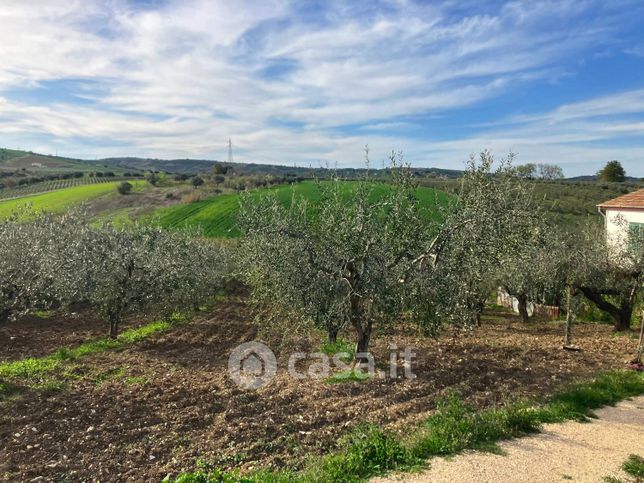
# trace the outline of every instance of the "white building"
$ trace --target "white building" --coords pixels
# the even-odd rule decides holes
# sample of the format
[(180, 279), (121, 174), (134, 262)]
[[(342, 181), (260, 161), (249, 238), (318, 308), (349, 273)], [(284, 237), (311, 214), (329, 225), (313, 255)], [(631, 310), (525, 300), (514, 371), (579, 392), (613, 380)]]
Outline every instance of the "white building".
[(619, 249), (625, 248), (635, 240), (641, 241), (644, 240), (644, 188), (605, 202), (598, 205), (599, 212), (604, 216), (607, 238), (610, 243), (615, 247)]

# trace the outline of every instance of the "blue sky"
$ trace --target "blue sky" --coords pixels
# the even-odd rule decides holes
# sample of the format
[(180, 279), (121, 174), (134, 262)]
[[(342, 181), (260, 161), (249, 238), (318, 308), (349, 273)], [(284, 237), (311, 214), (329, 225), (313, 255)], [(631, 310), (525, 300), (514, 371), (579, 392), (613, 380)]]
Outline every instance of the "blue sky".
[(644, 4), (641, 0), (475, 1), (321, 1), (249, 0), (43, 1), (1, 0), (0, 5), (0, 60), (0, 146), (88, 158), (113, 156), (186, 157), (225, 159), (227, 139), (232, 137), (237, 161), (283, 164), (361, 166), (363, 145), (369, 144), (373, 165), (379, 165), (390, 150), (401, 150), (413, 165), (460, 169), (468, 155), (489, 148), (498, 158), (516, 152), (518, 163), (537, 162), (559, 163), (568, 176), (593, 173), (611, 158), (620, 160), (630, 175), (644, 177)]

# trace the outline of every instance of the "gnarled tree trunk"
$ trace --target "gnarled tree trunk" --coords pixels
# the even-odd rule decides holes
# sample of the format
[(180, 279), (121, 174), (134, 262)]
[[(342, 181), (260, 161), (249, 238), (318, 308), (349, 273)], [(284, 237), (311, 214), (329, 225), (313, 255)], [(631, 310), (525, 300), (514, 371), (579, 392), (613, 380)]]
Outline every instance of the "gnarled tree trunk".
[(118, 336), (118, 322), (119, 321), (115, 320), (114, 321), (110, 321), (110, 328), (109, 337), (112, 339), (116, 339)]
[(338, 328), (333, 325), (332, 323), (328, 323), (327, 326), (328, 341), (331, 343), (335, 344), (337, 341)]
[(588, 287), (580, 287), (581, 292), (600, 309), (608, 313), (613, 318), (614, 326), (614, 331), (625, 331), (630, 330), (632, 313), (634, 308), (638, 285), (634, 283), (632, 286), (618, 294), (617, 295), (619, 305), (610, 302), (604, 299), (603, 293)]
[[(367, 353), (369, 350), (369, 346), (371, 334), (371, 325), (372, 324), (368, 323), (364, 326), (356, 327), (357, 335), (356, 354), (361, 353)], [(364, 363), (367, 359), (364, 357), (358, 357), (357, 355), (356, 360)]]
[(516, 296), (518, 303), (518, 309), (522, 322), (527, 323), (529, 322), (529, 316), (527, 308), (528, 300), (527, 295), (523, 294), (520, 294)]
[(11, 314), (11, 310), (10, 309), (6, 309), (4, 310), (0, 310), (0, 325), (7, 323)]
[(364, 356), (359, 356), (359, 354), (363, 354), (369, 352), (369, 346), (372, 329), (372, 321), (367, 317), (360, 297), (353, 295), (351, 299), (351, 306), (352, 310), (351, 321), (352, 325), (356, 331), (357, 338), (356, 347), (356, 363), (364, 363), (368, 362), (368, 358)]

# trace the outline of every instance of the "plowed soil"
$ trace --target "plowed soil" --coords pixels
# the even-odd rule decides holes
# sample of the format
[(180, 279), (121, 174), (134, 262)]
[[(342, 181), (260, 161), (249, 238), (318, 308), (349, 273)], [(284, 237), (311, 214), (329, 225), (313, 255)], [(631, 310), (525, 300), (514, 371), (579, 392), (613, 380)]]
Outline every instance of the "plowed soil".
[[(518, 398), (543, 396), (573, 379), (590, 377), (600, 371), (624, 367), (637, 343), (633, 336), (613, 336), (609, 325), (580, 324), (575, 327), (575, 343), (584, 349), (580, 353), (561, 350), (563, 328), (559, 322), (535, 322), (525, 326), (506, 315), (485, 318), (482, 327), (467, 333), (445, 333), (438, 339), (419, 338), (411, 328), (400, 327), (392, 335), (376, 337), (372, 349), (379, 367), (387, 367), (392, 342), (399, 348), (410, 346), (418, 354), (412, 365), (416, 379), (390, 378), (333, 384), (318, 380), (291, 378), (285, 368), (288, 354), (278, 354), (278, 373), (271, 383), (258, 390), (241, 390), (228, 376), (228, 355), (237, 344), (257, 338), (251, 315), (243, 297), (230, 297), (209, 315), (125, 349), (105, 352), (78, 361), (65, 372), (66, 387), (52, 392), (25, 388), (19, 395), (0, 403), (0, 478), (7, 481), (30, 480), (41, 476), (47, 480), (153, 481), (194, 468), (198, 459), (223, 467), (300, 466), (308, 455), (332, 451), (341, 435), (360, 422), (375, 422), (395, 431), (408, 432), (434, 409), (436, 398), (452, 389), (459, 391), (466, 401), (479, 407), (500, 405)], [(66, 334), (53, 330), (49, 347), (67, 344)], [(298, 350), (317, 351), (320, 340), (299, 341)], [(16, 356), (10, 351), (0, 352), (0, 360)], [(42, 325), (33, 330), (48, 332)]]
[[(107, 336), (108, 332), (106, 323), (90, 311), (86, 310), (66, 314), (60, 314), (54, 313), (43, 316), (28, 316), (16, 321), (12, 321), (0, 326), (0, 362), (23, 359), (27, 357), (39, 357), (50, 354), (62, 347), (73, 347), (88, 341)], [(141, 325), (145, 321), (133, 318), (124, 321), (121, 326), (121, 331)]]

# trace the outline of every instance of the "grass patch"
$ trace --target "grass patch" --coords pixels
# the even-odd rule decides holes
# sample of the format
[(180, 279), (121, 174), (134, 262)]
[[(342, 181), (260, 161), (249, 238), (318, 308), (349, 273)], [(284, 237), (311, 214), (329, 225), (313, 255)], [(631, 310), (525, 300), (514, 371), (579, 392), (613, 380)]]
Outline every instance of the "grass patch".
[(580, 383), (571, 385), (564, 391), (553, 396), (545, 407), (540, 410), (540, 417), (543, 423), (558, 422), (569, 420), (583, 420), (593, 416), (592, 410), (607, 405), (613, 405), (622, 400), (644, 393), (644, 375), (635, 371), (618, 371), (607, 373), (599, 376), (590, 383)]
[[(429, 457), (437, 455), (450, 455), (466, 449), (491, 449), (498, 441), (539, 431), (543, 423), (583, 419), (592, 416), (592, 410), (604, 405), (611, 405), (623, 399), (644, 393), (644, 375), (633, 371), (619, 371), (602, 375), (589, 382), (574, 384), (540, 404), (514, 403), (503, 408), (478, 411), (462, 402), (456, 394), (452, 394), (438, 402), (437, 410), (420, 428), (405, 439), (400, 439), (374, 425), (364, 425), (357, 428), (343, 440), (336, 452), (315, 460), (301, 472), (285, 470), (281, 472), (255, 471), (243, 475), (238, 471), (227, 472), (213, 468), (201, 468), (197, 472), (183, 474), (176, 479), (166, 478), (165, 482), (194, 483), (242, 483), (265, 482), (283, 483), (298, 482), (360, 482), (393, 470), (402, 471), (423, 467)], [(633, 454), (625, 464), (634, 471), (642, 471), (642, 458)]]
[(35, 317), (47, 319), (52, 317), (57, 313), (53, 310), (39, 310), (32, 313)]
[(326, 383), (332, 384), (350, 382), (362, 382), (369, 379), (370, 375), (356, 368), (357, 369), (351, 369), (334, 373), (325, 380)]
[(627, 460), (623, 463), (621, 467), (626, 473), (639, 479), (644, 477), (644, 458), (635, 454), (631, 454)]
[(357, 428), (342, 441), (340, 451), (321, 460), (318, 467), (312, 468), (305, 477), (305, 481), (317, 475), (325, 476), (322, 481), (344, 482), (361, 481), (375, 475), (381, 474), (390, 469), (408, 469), (418, 465), (422, 462), (396, 438), (374, 425), (364, 425)]
[(127, 371), (127, 369), (123, 367), (119, 367), (117, 368), (108, 370), (99, 374), (93, 381), (96, 385), (100, 385), (105, 382), (112, 380), (116, 380), (125, 378)]
[[(0, 381), (7, 380), (17, 380), (24, 381), (34, 386), (45, 384), (52, 382), (44, 380), (46, 376), (56, 371), (66, 363), (86, 356), (126, 346), (142, 340), (154, 334), (170, 330), (175, 325), (170, 322), (156, 321), (138, 328), (130, 329), (123, 332), (115, 339), (100, 339), (84, 343), (74, 348), (62, 348), (48, 356), (37, 358), (27, 358), (19, 361), (7, 362), (0, 364)], [(12, 387), (6, 382), (0, 382), (0, 395), (7, 395)]]
[(320, 352), (330, 356), (340, 355), (340, 360), (345, 362), (349, 362), (353, 360), (355, 352), (355, 345), (350, 342), (340, 339), (335, 342), (331, 342), (327, 341), (321, 345)]
[(425, 459), (432, 456), (453, 454), (463, 450), (472, 448), (489, 450), (494, 447), (492, 443), (509, 438), (539, 431), (542, 422), (538, 411), (526, 405), (518, 404), (512, 405), (505, 408), (479, 411), (463, 403), (456, 394), (452, 394), (445, 398), (439, 400), (435, 414), (428, 418), (423, 426), (410, 441), (413, 454), (419, 458)]
[(133, 377), (128, 377), (124, 379), (125, 384), (130, 385), (137, 385), (146, 383), (147, 381), (146, 377), (142, 376), (131, 376)]

